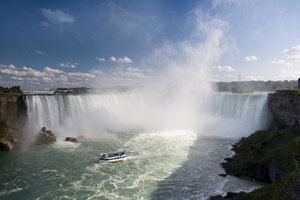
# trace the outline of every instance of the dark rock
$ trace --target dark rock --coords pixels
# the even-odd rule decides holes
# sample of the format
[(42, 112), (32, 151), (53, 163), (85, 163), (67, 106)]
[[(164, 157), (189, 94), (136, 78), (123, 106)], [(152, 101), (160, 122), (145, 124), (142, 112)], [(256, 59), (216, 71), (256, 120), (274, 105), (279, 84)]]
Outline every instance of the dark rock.
[(283, 125), (281, 124), (280, 126), (280, 124), (275, 127), (280, 130), (281, 130), (289, 128), (289, 125)]
[(66, 137), (66, 139), (64, 140), (72, 142), (77, 142), (77, 138), (70, 137)]
[(44, 132), (50, 135), (53, 135), (52, 131), (50, 130), (47, 130)]
[(285, 176), (287, 172), (277, 167), (270, 163), (269, 166), (269, 176), (271, 181), (274, 182), (277, 180), (278, 180)]
[(13, 148), (14, 147), (13, 143), (5, 140), (2, 140), (0, 143), (0, 150), (3, 151), (11, 151)]
[(220, 195), (214, 195), (216, 196), (212, 196), (208, 199), (213, 200), (223, 199), (224, 198)]
[(35, 142), (35, 145), (39, 145), (51, 143), (56, 141), (56, 136), (47, 134), (47, 133), (40, 132)]
[(293, 126), (297, 124), (300, 124), (300, 114), (299, 116), (300, 110), (300, 95), (296, 94), (292, 91), (288, 92), (289, 93), (278, 91), (274, 92), (276, 93), (269, 93), (268, 96), (268, 105), (270, 109), (275, 115), (275, 122), (280, 128), (286, 126), (292, 127)]
[(56, 137), (52, 132), (51, 130), (46, 130), (46, 127), (43, 127), (41, 130), (41, 131), (38, 136), (35, 142), (36, 145), (46, 144), (51, 143), (56, 141)]
[(300, 200), (300, 177), (298, 176), (294, 176), (292, 180), (292, 181), (291, 185), (292, 189), (290, 193), (290, 196), (292, 200)]
[(227, 192), (227, 195), (223, 198), (232, 198), (238, 195), (238, 193), (232, 192)]
[(219, 174), (219, 176), (224, 177), (226, 177), (226, 174)]
[(232, 158), (225, 158), (224, 160), (228, 162), (232, 161), (234, 159)]

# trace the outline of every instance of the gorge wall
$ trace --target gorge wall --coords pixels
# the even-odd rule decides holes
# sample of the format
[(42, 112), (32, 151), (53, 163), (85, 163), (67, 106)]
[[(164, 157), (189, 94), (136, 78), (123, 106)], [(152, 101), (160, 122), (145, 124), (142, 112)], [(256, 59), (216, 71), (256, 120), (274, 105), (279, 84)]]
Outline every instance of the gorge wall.
[(18, 145), (22, 135), (22, 130), (26, 123), (28, 118), (27, 113), (27, 107), (25, 102), (26, 98), (26, 96), (19, 94), (1, 94), (0, 97), (0, 150), (11, 150), (16, 146)]
[(276, 92), (268, 94), (268, 105), (270, 109), (275, 115), (275, 124), (279, 126), (287, 126), (291, 127), (295, 125), (300, 124), (300, 94), (293, 90), (277, 90)]

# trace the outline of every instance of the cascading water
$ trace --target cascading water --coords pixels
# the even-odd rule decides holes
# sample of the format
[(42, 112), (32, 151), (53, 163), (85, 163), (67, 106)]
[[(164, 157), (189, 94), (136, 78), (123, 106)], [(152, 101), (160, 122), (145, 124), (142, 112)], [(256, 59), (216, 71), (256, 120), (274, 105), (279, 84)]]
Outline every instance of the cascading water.
[[(181, 104), (181, 100), (189, 97), (184, 96), (176, 100), (172, 94), (148, 98), (141, 94), (133, 92), (113, 92), (109, 93), (86, 95), (51, 95), (41, 94), (27, 95), (27, 103), (30, 124), (36, 123), (40, 129), (44, 125), (58, 137), (57, 142), (51, 144), (32, 147), (25, 150), (17, 150), (6, 154), (0, 151), (0, 199), (126, 199), (204, 199), (217, 194), (225, 195), (227, 191), (250, 191), (263, 184), (244, 180), (229, 176), (223, 177), (217, 176), (225, 171), (219, 166), (224, 158), (232, 155), (230, 148), (232, 143), (240, 136), (250, 134), (247, 128), (266, 127), (268, 112), (266, 104), (266, 94), (230, 94), (214, 93), (206, 100), (202, 99), (199, 107), (190, 104), (198, 101), (191, 99), (189, 104)], [(100, 156), (101, 152), (114, 152), (121, 149), (127, 153), (127, 160), (117, 163), (100, 165), (97, 161)], [(84, 134), (87, 139), (75, 143), (64, 141), (65, 136), (76, 136)], [(190, 130), (183, 129), (190, 126)], [(228, 134), (234, 132), (237, 134)]]
[(210, 103), (210, 111), (212, 115), (207, 122), (210, 132), (214, 132), (216, 136), (217, 135), (222, 136), (237, 137), (246, 136), (259, 129), (264, 129), (269, 127), (273, 121), (273, 115), (269, 109), (267, 105), (267, 93), (259, 93), (247, 94), (219, 93), (215, 93), (212, 97)]
[[(126, 92), (122, 93), (111, 93), (88, 95), (28, 95), (27, 99), (28, 113), (30, 122), (35, 123), (40, 127), (46, 126), (47, 128), (55, 130), (59, 128), (65, 127), (78, 135), (81, 135), (88, 131), (93, 132), (106, 129), (114, 130), (137, 129), (153, 127), (160, 123), (168, 123), (170, 118), (169, 112), (172, 110), (174, 114), (178, 114), (177, 119), (182, 122), (188, 117), (184, 105), (175, 104), (169, 109), (166, 108), (168, 104), (161, 99), (161, 102), (156, 102), (156, 105), (150, 104), (142, 95), (135, 93)], [(222, 123), (229, 120), (232, 125), (245, 126), (240, 128), (244, 132), (246, 127), (250, 127), (249, 131), (266, 128), (270, 123), (272, 116), (266, 104), (266, 93), (244, 94), (215, 93), (210, 96), (208, 105), (205, 110), (199, 110), (195, 116), (200, 119), (191, 119), (199, 131), (212, 123)], [(249, 132), (240, 135), (250, 134)], [(213, 135), (211, 130), (209, 134)], [(201, 123), (204, 119), (205, 123)], [(180, 110), (176, 112), (173, 110)]]

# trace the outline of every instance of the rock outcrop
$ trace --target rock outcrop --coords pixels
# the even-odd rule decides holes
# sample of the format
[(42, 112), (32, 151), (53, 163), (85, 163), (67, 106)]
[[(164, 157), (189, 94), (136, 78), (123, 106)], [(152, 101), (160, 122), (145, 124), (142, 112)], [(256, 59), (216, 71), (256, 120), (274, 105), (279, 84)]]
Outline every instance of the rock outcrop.
[(300, 124), (300, 94), (297, 93), (297, 91), (291, 90), (277, 90), (276, 92), (268, 94), (268, 105), (270, 109), (275, 115), (275, 123), (279, 126), (287, 126), (291, 127), (297, 124)]
[[(22, 133), (28, 118), (27, 113), (27, 107), (25, 102), (26, 98), (26, 96), (19, 94), (1, 94), (0, 97), (0, 140), (2, 143), (2, 145), (7, 144), (8, 141), (9, 147), (10, 148), (0, 148), (3, 150), (11, 150), (14, 148), (19, 146), (18, 140), (19, 141), (20, 141), (22, 136)], [(11, 143), (12, 145), (9, 144)]]
[(35, 142), (35, 145), (38, 145), (51, 143), (56, 141), (56, 137), (52, 132), (51, 130), (46, 130), (46, 127), (43, 127), (39, 133), (37, 138)]
[(254, 133), (247, 138), (242, 138), (238, 143), (234, 144), (232, 149), (236, 154), (231, 158), (223, 159), (227, 162), (222, 163), (227, 175), (237, 176), (243, 178), (254, 179), (272, 184), (267, 185), (248, 193), (242, 192), (232, 195), (226, 195), (224, 198), (219, 195), (211, 197), (210, 200), (227, 199), (237, 199), (241, 200), (252, 199), (278, 199), (282, 200), (289, 199), (300, 199), (300, 137), (300, 127), (294, 126), (295, 127), (284, 129), (275, 129), (261, 130)]
[(66, 139), (64, 140), (72, 142), (77, 142), (77, 138), (70, 137), (66, 137)]
[(0, 151), (11, 151), (12, 150), (14, 146), (12, 142), (6, 140), (2, 140), (1, 142), (0, 140)]

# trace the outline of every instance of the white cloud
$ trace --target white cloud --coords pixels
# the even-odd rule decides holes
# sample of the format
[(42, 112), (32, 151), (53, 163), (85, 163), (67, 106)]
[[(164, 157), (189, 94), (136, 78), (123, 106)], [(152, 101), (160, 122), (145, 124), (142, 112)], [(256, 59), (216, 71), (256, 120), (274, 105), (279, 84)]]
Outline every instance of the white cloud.
[(244, 58), (246, 61), (255, 61), (259, 59), (255, 56), (248, 56)]
[(271, 61), (272, 64), (284, 64), (286, 62), (283, 60), (280, 60), (276, 61)]
[(144, 74), (142, 73), (133, 72), (129, 72), (117, 71), (119, 72), (115, 73), (115, 76), (117, 74), (121, 76), (132, 77), (139, 78), (143, 78), (144, 76)]
[(111, 57), (110, 60), (114, 62), (116, 61), (116, 58), (115, 57)]
[(285, 70), (281, 69), (280, 71), (281, 73), (282, 74), (277, 77), (281, 78), (294, 79), (298, 79), (300, 76), (300, 71), (293, 71)]
[(217, 66), (212, 67), (212, 69), (218, 69), (216, 70), (221, 71), (228, 72), (236, 71), (238, 70), (231, 68), (233, 67), (227, 66), (222, 67), (222, 66), (219, 65)]
[(102, 61), (102, 62), (106, 60), (103, 58), (96, 57), (96, 58), (98, 61)]
[(84, 80), (82, 79), (86, 80), (89, 80), (89, 78), (93, 78), (97, 77), (93, 74), (89, 73), (76, 72), (74, 73), (67, 73), (67, 76), (70, 78), (77, 80)]
[(65, 73), (61, 70), (55, 69), (48, 68), (50, 67), (46, 67), (42, 70), (47, 73)]
[(115, 61), (118, 63), (133, 63), (132, 60), (127, 57), (123, 57), (125, 58), (120, 58), (117, 60)]
[(36, 51), (37, 53), (42, 55), (46, 55), (47, 54), (40, 51)]
[(10, 77), (10, 79), (17, 80), (25, 80), (21, 77)]
[(245, 76), (246, 79), (255, 80), (253, 81), (261, 80), (264, 78), (261, 76)]
[(44, 82), (52, 82), (52, 79), (48, 77), (43, 77), (40, 79)]
[(293, 47), (290, 49), (286, 49), (281, 53), (284, 54), (286, 56), (287, 56), (288, 59), (295, 62), (300, 62), (300, 45)]
[(14, 67), (14, 65), (8, 65), (10, 66), (2, 65), (1, 64), (0, 73), (8, 75), (16, 76), (29, 77), (36, 77), (51, 76), (55, 76), (52, 74), (47, 74), (46, 72), (42, 72), (35, 70), (34, 69), (25, 67), (25, 66), (20, 69)]
[(62, 67), (72, 68), (76, 68), (76, 66), (74, 66), (79, 64), (77, 63), (73, 63), (72, 65), (69, 61), (68, 63), (59, 63), (59, 66)]
[[(49, 20), (49, 22), (53, 24), (58, 25), (66, 23), (72, 24), (75, 20), (75, 19), (70, 13), (66, 13), (60, 10), (51, 11), (50, 9), (41, 9), (42, 15)], [(44, 25), (48, 26), (50, 25), (46, 23), (48, 22), (42, 22), (41, 25), (44, 26)]]
[(291, 63), (287, 63), (283, 60), (279, 60), (277, 61), (271, 61), (272, 64), (284, 64), (284, 66), (291, 67), (294, 65)]
[(132, 60), (125, 56), (126, 57), (117, 59), (115, 57), (111, 57), (110, 60), (114, 62), (121, 63), (133, 63)]
[(58, 81), (65, 81), (63, 82), (68, 81), (68, 77), (64, 75), (60, 75), (58, 78), (54, 78), (51, 80)]
[(12, 64), (8, 65), (4, 65), (0, 64), (0, 68), (7, 68), (11, 69), (15, 69), (17, 68), (13, 65)]
[(93, 74), (99, 74), (100, 75), (105, 74), (100, 70), (90, 70), (92, 71), (88, 71)]
[(135, 72), (142, 71), (140, 69), (136, 68), (129, 67), (128, 66), (127, 71), (131, 72)]
[(16, 80), (20, 80), (33, 81), (37, 81), (40, 79), (36, 78), (22, 77), (10, 77), (10, 79)]
[[(21, 68), (17, 68), (13, 65), (1, 65), (0, 63), (0, 73), (5, 75), (9, 76), (10, 79), (17, 80), (36, 81), (40, 80), (37, 78), (48, 77), (55, 77), (55, 74), (64, 73), (63, 71), (56, 69), (52, 69), (48, 67), (46, 67), (42, 70), (44, 71), (38, 71), (28, 67), (24, 66)], [(48, 82), (51, 80), (47, 79), (43, 79), (44, 82)]]

